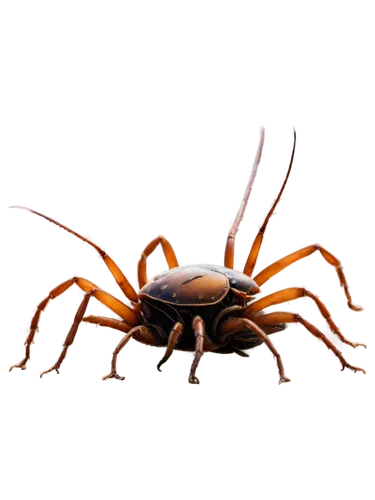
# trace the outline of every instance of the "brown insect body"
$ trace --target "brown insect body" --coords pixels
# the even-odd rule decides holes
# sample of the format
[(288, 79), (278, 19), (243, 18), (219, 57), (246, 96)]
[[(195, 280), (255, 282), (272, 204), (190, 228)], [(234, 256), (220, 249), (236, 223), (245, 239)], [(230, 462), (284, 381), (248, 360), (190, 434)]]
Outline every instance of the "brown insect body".
[[(227, 353), (232, 353), (242, 349), (249, 349), (262, 342), (257, 336), (250, 331), (237, 332), (239, 339), (232, 336), (226, 340), (225, 344), (221, 343), (218, 332), (221, 323), (226, 319), (240, 316), (242, 310), (254, 297), (260, 291), (254, 280), (242, 273), (222, 266), (203, 264), (176, 267), (159, 274), (149, 281), (139, 292), (142, 322), (147, 327), (156, 331), (160, 338), (160, 346), (167, 346), (170, 331), (177, 322), (181, 322), (184, 329), (175, 350), (195, 351), (195, 337), (192, 325), (193, 318), (198, 315), (203, 319), (205, 326), (205, 333), (212, 352)], [(218, 348), (213, 350), (213, 345)]]
[[(346, 339), (334, 322), (327, 308), (317, 296), (305, 288), (295, 287), (280, 290), (257, 300), (253, 297), (260, 292), (260, 287), (279, 272), (296, 262), (318, 252), (329, 265), (334, 267), (351, 309), (357, 311), (362, 309), (353, 304), (344, 272), (339, 260), (319, 244), (314, 244), (296, 251), (271, 264), (252, 278), (268, 223), (283, 193), (291, 171), (295, 152), (296, 136), (294, 132), (294, 145), (288, 170), (283, 184), (252, 245), (243, 272), (234, 270), (234, 250), (235, 238), (247, 204), (261, 157), (264, 140), (263, 128), (252, 171), (239, 210), (227, 237), (224, 260), (224, 266), (201, 264), (180, 267), (170, 242), (160, 235), (150, 242), (143, 251), (138, 266), (139, 294), (132, 286), (115, 262), (96, 244), (60, 223), (34, 210), (26, 209), (48, 220), (89, 244), (97, 251), (110, 271), (120, 289), (130, 302), (129, 306), (103, 290), (85, 278), (77, 277), (71, 278), (54, 288), (38, 306), (30, 324), (30, 331), (25, 343), (26, 351), (24, 359), (13, 367), (25, 369), (30, 356), (30, 349), (37, 331), (41, 314), (49, 303), (76, 284), (85, 294), (64, 343), (62, 352), (56, 363), (40, 376), (53, 370), (58, 373), (69, 347), (73, 343), (79, 326), (82, 321), (122, 331), (126, 334), (113, 352), (111, 372), (104, 379), (113, 378), (124, 379), (117, 374), (116, 364), (118, 355), (131, 338), (148, 345), (166, 347), (165, 353), (157, 368), (166, 362), (175, 350), (195, 351), (189, 377), (189, 383), (197, 384), (196, 369), (204, 352), (235, 354), (246, 356), (245, 351), (263, 343), (267, 346), (276, 359), (280, 375), (279, 383), (288, 382), (280, 356), (270, 339), (270, 334), (284, 330), (288, 323), (299, 323), (313, 335), (323, 341), (341, 362), (342, 369), (347, 368), (355, 372), (364, 370), (351, 365), (345, 360), (341, 353), (323, 333), (298, 314), (287, 312), (264, 313), (268, 307), (308, 296), (314, 302), (333, 333), (343, 342), (353, 347), (366, 345)], [(169, 268), (149, 281), (147, 277), (147, 259), (160, 244)], [(85, 316), (87, 306), (92, 296), (122, 319), (96, 316)]]

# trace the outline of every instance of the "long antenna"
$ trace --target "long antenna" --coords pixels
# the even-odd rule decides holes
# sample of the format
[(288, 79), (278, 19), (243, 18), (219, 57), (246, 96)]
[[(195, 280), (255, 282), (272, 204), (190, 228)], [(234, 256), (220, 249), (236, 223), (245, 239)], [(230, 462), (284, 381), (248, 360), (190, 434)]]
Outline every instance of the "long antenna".
[(103, 257), (107, 254), (106, 250), (90, 237), (85, 234), (82, 234), (79, 230), (69, 226), (65, 224), (59, 220), (34, 208), (19, 204), (20, 203), (10, 203), (8, 207), (10, 211), (11, 210), (21, 210), (24, 212), (35, 215), (49, 224), (54, 226), (80, 241), (86, 245), (93, 250), (99, 257)]
[(225, 267), (233, 268), (234, 262), (234, 245), (236, 233), (238, 232), (239, 226), (243, 218), (248, 201), (261, 159), (265, 136), (265, 131), (264, 127), (260, 127), (260, 138), (259, 143), (253, 165), (251, 173), (250, 178), (246, 187), (245, 192), (238, 211), (227, 238), (227, 242), (225, 252), (224, 263)]

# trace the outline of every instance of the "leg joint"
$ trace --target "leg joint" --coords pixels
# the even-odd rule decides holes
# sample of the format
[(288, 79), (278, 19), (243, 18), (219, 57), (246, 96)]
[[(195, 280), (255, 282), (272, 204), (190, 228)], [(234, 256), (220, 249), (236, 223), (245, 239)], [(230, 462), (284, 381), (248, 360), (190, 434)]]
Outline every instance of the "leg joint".
[[(192, 324), (193, 328), (196, 333), (196, 335), (202, 334), (203, 335), (204, 324), (203, 319), (199, 316), (195, 316), (193, 319)], [(198, 327), (201, 326), (201, 328)]]

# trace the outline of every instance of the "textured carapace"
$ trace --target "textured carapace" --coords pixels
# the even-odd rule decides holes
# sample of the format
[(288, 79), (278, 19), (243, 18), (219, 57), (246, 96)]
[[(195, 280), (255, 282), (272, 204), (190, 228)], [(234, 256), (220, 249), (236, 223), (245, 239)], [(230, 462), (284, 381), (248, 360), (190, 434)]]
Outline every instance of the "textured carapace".
[[(285, 375), (281, 358), (269, 337), (273, 333), (283, 331), (288, 323), (299, 323), (313, 335), (321, 340), (334, 353), (341, 363), (342, 369), (347, 368), (355, 371), (365, 371), (349, 364), (330, 340), (318, 329), (298, 314), (289, 312), (264, 312), (268, 307), (306, 297), (313, 301), (333, 333), (343, 342), (354, 347), (365, 344), (351, 342), (345, 338), (334, 322), (326, 306), (315, 294), (304, 288), (295, 287), (283, 289), (256, 300), (255, 296), (260, 293), (260, 287), (274, 276), (295, 262), (317, 252), (335, 269), (346, 296), (348, 305), (353, 310), (361, 310), (359, 306), (353, 305), (347, 282), (340, 261), (320, 245), (314, 244), (296, 251), (271, 264), (252, 278), (268, 223), (285, 189), (292, 167), (296, 143), (296, 133), (288, 170), (280, 191), (257, 234), (242, 272), (234, 270), (234, 258), (235, 238), (245, 211), (261, 158), (265, 134), (262, 128), (252, 171), (239, 210), (228, 235), (224, 256), (224, 266), (205, 264), (179, 266), (174, 250), (168, 240), (162, 236), (155, 237), (145, 248), (138, 263), (138, 274), (139, 292), (135, 290), (115, 262), (99, 247), (86, 238), (51, 218), (33, 210), (26, 209), (46, 219), (91, 245), (100, 255), (123, 293), (131, 304), (127, 305), (84, 278), (73, 277), (54, 288), (38, 306), (31, 322), (29, 335), (26, 340), (26, 352), (23, 360), (9, 369), (16, 367), (25, 369), (30, 356), (30, 348), (39, 324), (40, 317), (50, 300), (54, 299), (76, 284), (85, 294), (63, 345), (62, 352), (56, 363), (40, 376), (53, 370), (58, 373), (62, 363), (82, 321), (118, 330), (126, 334), (113, 352), (111, 370), (103, 379), (114, 378), (124, 380), (117, 373), (117, 356), (131, 338), (148, 345), (166, 347), (164, 355), (157, 366), (158, 370), (170, 357), (174, 350), (194, 351), (194, 356), (189, 375), (189, 382), (193, 384), (199, 383), (196, 372), (200, 360), (204, 352), (227, 354), (234, 353), (243, 357), (249, 356), (245, 351), (264, 343), (276, 358), (279, 374), (279, 383), (290, 381)], [(147, 274), (147, 259), (160, 244), (169, 268), (148, 281)], [(102, 303), (119, 317), (84, 316), (91, 297)]]

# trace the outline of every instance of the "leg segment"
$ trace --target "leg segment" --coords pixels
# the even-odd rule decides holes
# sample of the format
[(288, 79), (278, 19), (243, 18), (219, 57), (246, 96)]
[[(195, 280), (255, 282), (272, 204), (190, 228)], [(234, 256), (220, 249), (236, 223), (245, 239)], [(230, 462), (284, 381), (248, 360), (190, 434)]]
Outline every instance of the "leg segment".
[(259, 273), (254, 279), (259, 286), (261, 286), (271, 278), (293, 263), (310, 255), (317, 251), (319, 251), (325, 260), (334, 267), (338, 276), (340, 281), (340, 285), (344, 287), (344, 291), (347, 298), (348, 307), (353, 310), (358, 311), (362, 310), (362, 307), (352, 304), (352, 300), (341, 263), (337, 258), (318, 244), (311, 245), (286, 256), (278, 261), (272, 264)]
[(26, 351), (25, 358), (19, 363), (14, 365), (10, 368), (10, 372), (15, 367), (23, 369), (26, 369), (26, 364), (30, 357), (30, 346), (34, 340), (35, 334), (38, 328), (41, 312), (44, 311), (49, 301), (54, 299), (66, 291), (74, 284), (87, 293), (95, 290), (94, 296), (101, 302), (121, 317), (127, 324), (132, 326), (139, 322), (138, 318), (133, 310), (108, 293), (101, 290), (89, 281), (83, 278), (75, 277), (62, 283), (52, 290), (46, 298), (39, 304), (31, 322), (30, 331), (25, 343), (26, 347)]
[(67, 351), (69, 347), (73, 342), (77, 333), (78, 327), (81, 322), (88, 305), (89, 301), (91, 297), (95, 291), (94, 290), (85, 294), (85, 296), (77, 312), (72, 326), (67, 336), (63, 345), (63, 349), (60, 356), (55, 364), (49, 369), (41, 373), (40, 377), (42, 378), (43, 375), (50, 372), (54, 370), (59, 374), (59, 369), (61, 364), (65, 358)]
[(165, 354), (158, 364), (157, 368), (161, 373), (160, 367), (169, 359), (172, 354), (174, 349), (178, 342), (183, 332), (183, 325), (181, 322), (177, 322), (173, 327), (171, 331), (169, 336), (167, 348)]
[(18, 208), (22, 209), (27, 210), (39, 216), (40, 216), (62, 228), (93, 247), (100, 255), (109, 269), (111, 273), (115, 279), (118, 285), (129, 300), (133, 302), (138, 302), (138, 298), (137, 294), (132, 286), (119, 268), (113, 260), (99, 247), (91, 241), (72, 230), (60, 223), (49, 217), (31, 209), (25, 207), (17, 206), (12, 207), (13, 208)]
[(125, 333), (129, 331), (130, 327), (126, 322), (112, 318), (110, 318), (99, 316), (94, 316), (90, 315), (83, 318), (82, 319), (83, 323), (84, 322), (100, 325), (99, 326), (107, 327), (121, 331)]
[(284, 182), (278, 195), (266, 218), (257, 235), (252, 245), (243, 273), (251, 277), (255, 267), (260, 249), (262, 244), (265, 231), (269, 221), (275, 209), (281, 198), (283, 192), (287, 183), (291, 170), (293, 162), (295, 150), (296, 142), (296, 133), (294, 130), (294, 142), (292, 154), (289, 166)]
[(138, 280), (140, 289), (146, 284), (148, 280), (147, 275), (147, 259), (160, 243), (167, 262), (170, 269), (179, 266), (175, 253), (170, 243), (162, 236), (158, 236), (148, 244), (142, 253), (141, 257), (138, 263)]
[(253, 303), (246, 308), (243, 313), (244, 317), (251, 318), (257, 313), (270, 306), (291, 301), (303, 297), (309, 297), (315, 302), (318, 307), (320, 312), (327, 322), (332, 332), (338, 336), (342, 342), (347, 344), (355, 348), (358, 346), (364, 346), (366, 349), (366, 345), (362, 343), (355, 343), (350, 341), (343, 336), (341, 332), (332, 319), (328, 310), (318, 297), (304, 288), (288, 288), (271, 294)]
[(342, 370), (347, 368), (355, 372), (360, 371), (367, 373), (361, 368), (355, 367), (349, 364), (344, 358), (339, 350), (327, 339), (323, 333), (319, 331), (316, 327), (297, 314), (285, 312), (276, 312), (263, 315), (256, 318), (257, 323), (261, 326), (271, 325), (283, 323), (299, 323), (303, 325), (311, 334), (323, 341), (326, 346), (337, 356), (340, 361), (342, 365)]
[(199, 362), (203, 354), (204, 343), (205, 333), (205, 327), (202, 317), (196, 316), (193, 320), (192, 324), (195, 336), (196, 341), (195, 348), (195, 354), (193, 362), (191, 368), (189, 378), (189, 383), (194, 384), (199, 384), (199, 379), (195, 375)]
[(242, 330), (250, 330), (256, 334), (267, 346), (276, 358), (280, 377), (279, 384), (291, 381), (285, 375), (283, 364), (280, 355), (267, 335), (258, 325), (251, 320), (244, 318), (236, 318), (225, 321), (222, 325), (220, 329), (220, 335), (219, 340), (224, 342), (227, 337), (233, 333), (238, 332)]
[(254, 162), (250, 178), (247, 185), (241, 204), (231, 228), (228, 235), (227, 240), (225, 251), (224, 262), (224, 266), (232, 269), (234, 265), (234, 255), (235, 237), (242, 219), (243, 218), (248, 201), (255, 178), (257, 171), (261, 158), (264, 142), (264, 129), (263, 126), (260, 130), (260, 140)]
[(117, 355), (128, 342), (132, 336), (140, 327), (135, 327), (126, 334), (120, 342), (113, 353), (111, 368), (111, 371), (109, 375), (103, 377), (102, 380), (106, 380), (111, 378), (115, 378), (119, 380), (124, 380), (125, 377), (122, 377), (117, 374), (116, 366), (117, 360)]
[(113, 353), (111, 368), (111, 371), (109, 375), (103, 377), (102, 379), (105, 380), (112, 378), (115, 378), (119, 380), (124, 380), (125, 377), (118, 376), (116, 368), (117, 358), (119, 353), (132, 337), (136, 340), (149, 345), (157, 345), (157, 341), (153, 334), (151, 330), (144, 326), (140, 325), (131, 329), (123, 338), (117, 346)]
[[(107, 328), (110, 330), (116, 330), (121, 333), (128, 333), (131, 328), (125, 321), (120, 321), (116, 319), (106, 316), (102, 316), (99, 314), (90, 314), (82, 319), (82, 323), (96, 327), (103, 328)], [(145, 344), (149, 346), (157, 347), (161, 347), (160, 342), (156, 336), (147, 328), (141, 328), (136, 335), (133, 335), (133, 339), (137, 342), (141, 344)]]

